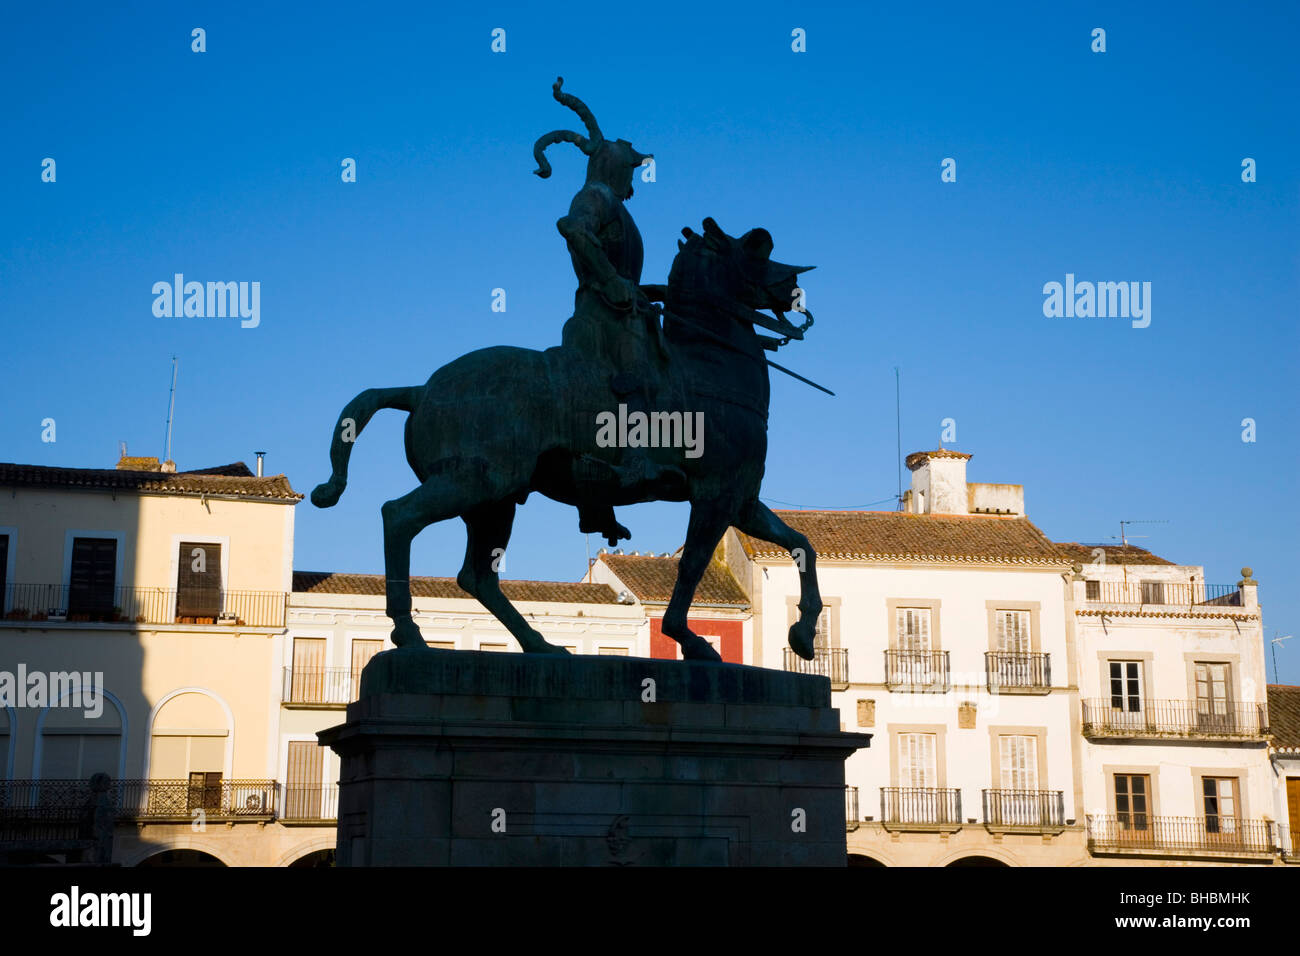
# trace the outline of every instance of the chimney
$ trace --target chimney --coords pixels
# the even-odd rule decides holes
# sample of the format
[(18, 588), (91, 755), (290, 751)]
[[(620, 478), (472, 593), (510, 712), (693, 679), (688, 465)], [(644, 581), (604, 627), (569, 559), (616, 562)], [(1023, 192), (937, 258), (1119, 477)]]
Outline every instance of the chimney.
[(263, 476), (263, 460), (266, 453), (265, 451), (255, 451), (256, 459), (256, 476), (261, 477)]
[(972, 455), (944, 449), (916, 452), (907, 456), (905, 462), (912, 475), (911, 493), (907, 496), (907, 511), (918, 514), (938, 514), (965, 515), (969, 513), (966, 474), (966, 464)]

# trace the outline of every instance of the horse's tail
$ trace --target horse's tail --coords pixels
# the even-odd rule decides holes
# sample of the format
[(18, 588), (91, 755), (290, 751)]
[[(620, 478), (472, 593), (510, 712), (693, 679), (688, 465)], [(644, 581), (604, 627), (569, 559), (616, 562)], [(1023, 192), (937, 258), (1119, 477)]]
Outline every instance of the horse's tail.
[(311, 502), (318, 507), (327, 508), (337, 503), (346, 487), (348, 465), (353, 445), (362, 430), (376, 412), (381, 409), (398, 409), (409, 413), (414, 410), (425, 386), (368, 389), (360, 393), (347, 404), (340, 414), (333, 433), (330, 449), (332, 473), (328, 481), (317, 486), (311, 493)]

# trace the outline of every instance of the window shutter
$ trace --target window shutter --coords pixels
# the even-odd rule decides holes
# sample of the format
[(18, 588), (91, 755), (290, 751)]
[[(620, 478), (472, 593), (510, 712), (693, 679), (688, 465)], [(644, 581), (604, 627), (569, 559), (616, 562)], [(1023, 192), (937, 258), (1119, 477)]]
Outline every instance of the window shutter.
[(324, 671), (326, 640), (322, 638), (295, 638), (293, 642), (293, 655), (291, 701), (303, 703), (324, 703)]
[(382, 640), (357, 639), (352, 642), (351, 673), (351, 700), (359, 700), (359, 690), (362, 672), (367, 663), (378, 653), (382, 650), (383, 644)]
[(73, 614), (103, 612), (112, 609), (115, 585), (117, 540), (110, 538), (74, 538), (70, 569), (68, 611)]
[(1008, 735), (999, 737), (1001, 768), (1001, 784), (1003, 789), (1024, 790), (1037, 790), (1037, 739), (1031, 736)]
[(177, 569), (177, 617), (217, 618), (221, 611), (221, 600), (223, 583), (221, 577), (221, 547), (220, 543), (180, 542)]

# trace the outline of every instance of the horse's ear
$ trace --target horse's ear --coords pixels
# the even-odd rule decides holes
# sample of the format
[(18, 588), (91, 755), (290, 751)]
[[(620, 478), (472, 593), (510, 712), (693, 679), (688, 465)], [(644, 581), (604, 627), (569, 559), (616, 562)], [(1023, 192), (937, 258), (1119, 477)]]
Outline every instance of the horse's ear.
[(686, 239), (697, 238), (697, 234), (688, 226), (681, 229), (681, 233)]
[(742, 248), (751, 256), (763, 259), (769, 259), (774, 246), (772, 238), (766, 229), (759, 228), (748, 231), (741, 239)]
[(711, 217), (706, 217), (703, 221), (703, 225), (706, 240), (712, 248), (717, 249), (724, 248), (731, 238), (725, 233)]

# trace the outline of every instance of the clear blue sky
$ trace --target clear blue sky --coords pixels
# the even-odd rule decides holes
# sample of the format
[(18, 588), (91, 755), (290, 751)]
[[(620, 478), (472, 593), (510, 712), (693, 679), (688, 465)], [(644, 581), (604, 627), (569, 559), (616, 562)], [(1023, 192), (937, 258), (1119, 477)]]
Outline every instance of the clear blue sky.
[[(553, 179), (533, 177), (532, 140), (577, 119), (549, 97), (556, 74), (594, 109), (605, 131), (658, 156), (657, 182), (640, 184), (630, 206), (647, 242), (646, 282), (665, 278), (680, 228), (710, 214), (733, 233), (762, 224), (774, 234), (778, 259), (819, 266), (804, 282), (818, 326), (782, 360), (839, 392), (835, 400), (774, 375), (767, 497), (810, 506), (856, 507), (892, 496), (897, 486), (893, 367), (901, 367), (903, 452), (936, 446), (942, 418), (954, 417), (973, 480), (1024, 483), (1030, 517), (1056, 540), (1106, 541), (1122, 519), (1158, 519), (1135, 542), (1228, 584), (1249, 564), (1260, 581), (1268, 637), (1297, 630), (1297, 291), (1300, 190), (1296, 4), (1037, 4), (1012, 5), (628, 4), (611, 13), (579, 5), (287, 5), (280, 4), (9, 5), (0, 32), (0, 313), (5, 337), (0, 459), (42, 464), (112, 466), (120, 439), (136, 454), (161, 453), (171, 354), (181, 357), (173, 455), (182, 469), (251, 459), (257, 448), (304, 493), (326, 476), (329, 431), (341, 405), (363, 387), (422, 382), (434, 368), (471, 349), (503, 342), (541, 348), (557, 342), (575, 284), (556, 222), (583, 178), (583, 158), (569, 146), (552, 149)], [(381, 571), (379, 504), (413, 486), (401, 452), (401, 414), (383, 413), (358, 443), (349, 491), (335, 510), (297, 509), (296, 564), (299, 569)], [(506, 576), (573, 580), (583, 573), (586, 549), (572, 510), (535, 497), (520, 513)], [(261, 282), (261, 327), (242, 330), (234, 319), (156, 319), (150, 287), (178, 271), (193, 279)], [(1152, 321), (1044, 318), (1042, 286), (1070, 272), (1080, 279), (1152, 282)], [(670, 550), (681, 543), (685, 506), (649, 505), (622, 511), (636, 549)], [(415, 572), (454, 575), (463, 550), (462, 526), (451, 522), (417, 539)], [(1300, 683), (1300, 637), (1281, 654), (1283, 680)], [(357, 159), (358, 183), (340, 182), (341, 158)], [(942, 158), (957, 159), (957, 183), (940, 183)], [(191, 53), (191, 28), (207, 29), (207, 53)], [(1258, 161), (1258, 183), (1241, 182), (1242, 158)], [(507, 289), (507, 313), (490, 311), (492, 288)], [(1092, 28), (1107, 29), (1107, 52), (1090, 52)], [(57, 443), (40, 442), (43, 418), (57, 419)], [(506, 29), (507, 53), (490, 52), (492, 28)], [(57, 160), (57, 183), (39, 181), (45, 156)], [(790, 51), (793, 28), (806, 29), (808, 53)], [(1241, 442), (1244, 417), (1256, 419), (1258, 442)]]

